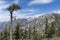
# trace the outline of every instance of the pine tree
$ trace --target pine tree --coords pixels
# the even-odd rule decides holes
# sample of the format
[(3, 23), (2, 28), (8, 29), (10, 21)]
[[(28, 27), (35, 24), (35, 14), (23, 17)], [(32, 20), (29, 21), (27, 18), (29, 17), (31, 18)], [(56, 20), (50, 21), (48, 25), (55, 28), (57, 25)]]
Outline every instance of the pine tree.
[(0, 32), (0, 40), (3, 40), (3, 34), (4, 33)]
[(3, 39), (5, 40), (9, 40), (9, 33), (6, 27), (3, 34)]
[[(51, 38), (53, 34), (55, 33), (55, 27), (54, 27), (54, 22), (51, 23), (51, 26), (47, 25), (48, 23), (46, 22), (46, 28), (45, 28), (45, 33), (47, 38)], [(47, 20), (46, 20), (47, 21)]]
[(28, 36), (27, 26), (24, 31), (24, 39), (26, 40)]
[(45, 34), (47, 34), (47, 30), (49, 26), (48, 25), (48, 19), (46, 17), (46, 23)]
[(37, 35), (37, 31), (35, 27), (33, 27), (33, 40), (38, 40)]
[(29, 39), (31, 39), (31, 30), (32, 32), (31, 27), (29, 27), (28, 29), (29, 33), (28, 31), (29, 35)]
[(24, 34), (24, 29), (20, 29), (20, 38), (23, 40), (24, 40), (25, 32)]
[(13, 34), (12, 29), (12, 23), (13, 19), (12, 21), (13, 17), (13, 12), (19, 9), (21, 9), (21, 7), (20, 6), (16, 4), (11, 4), (13, 5), (10, 5), (7, 9), (10, 13), (11, 14), (10, 19), (11, 17), (10, 22), (11, 20), (10, 24), (10, 28), (9, 26), (10, 32), (10, 40), (13, 40), (13, 37), (12, 32)]
[(15, 34), (15, 40), (19, 40), (20, 39), (19, 30), (19, 26), (18, 23), (15, 29), (14, 36)]
[(54, 33), (55, 35), (55, 28), (54, 24), (56, 23), (52, 22), (51, 25), (50, 29), (51, 35), (51, 37)]

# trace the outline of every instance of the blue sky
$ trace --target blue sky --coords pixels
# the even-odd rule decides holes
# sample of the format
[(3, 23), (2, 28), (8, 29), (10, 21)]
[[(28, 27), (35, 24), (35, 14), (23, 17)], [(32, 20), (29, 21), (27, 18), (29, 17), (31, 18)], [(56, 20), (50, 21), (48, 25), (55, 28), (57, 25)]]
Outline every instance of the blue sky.
[(21, 5), (21, 9), (17, 11), (15, 11), (13, 12), (13, 16), (16, 16), (18, 18), (23, 18), (34, 17), (38, 17), (38, 16), (50, 13), (60, 13), (60, 0), (0, 0), (0, 22), (7, 21), (11, 20), (10, 19), (10, 18), (9, 14), (10, 16), (9, 11), (6, 10), (6, 8), (10, 5), (14, 3), (19, 5), (20, 7)]

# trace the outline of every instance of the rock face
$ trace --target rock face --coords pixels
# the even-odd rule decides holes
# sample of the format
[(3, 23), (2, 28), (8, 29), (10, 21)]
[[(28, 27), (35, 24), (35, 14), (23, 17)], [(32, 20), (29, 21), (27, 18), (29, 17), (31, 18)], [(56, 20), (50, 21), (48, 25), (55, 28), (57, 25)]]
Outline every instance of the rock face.
[[(33, 26), (37, 28), (37, 30), (42, 31), (45, 29), (46, 25), (46, 18), (48, 20), (48, 24), (51, 24), (52, 22), (56, 22), (54, 23), (56, 28), (59, 28), (60, 27), (59, 23), (60, 25), (60, 14), (57, 14), (53, 13), (51, 14), (47, 14), (37, 17), (39, 18), (34, 18), (22, 19), (18, 19), (19, 23), (21, 26), (22, 27), (27, 27), (29, 24), (29, 27), (33, 27)], [(2, 30), (5, 26), (9, 27), (9, 22), (2, 22), (4, 23), (0, 23), (0, 30), (2, 27)], [(17, 21), (15, 19), (13, 22), (13, 26), (15, 26)], [(28, 21), (28, 19), (29, 19), (29, 20)]]
[(48, 21), (48, 23), (50, 26), (53, 21), (54, 23), (54, 27), (55, 25), (56, 29), (60, 28), (60, 24), (59, 26), (60, 22), (60, 14), (56, 14), (52, 13), (53, 14), (47, 14), (37, 17), (39, 18), (34, 18), (29, 24), (30, 27), (34, 27), (33, 26), (37, 28), (38, 32), (39, 30), (40, 32), (45, 30), (46, 24), (46, 18)]

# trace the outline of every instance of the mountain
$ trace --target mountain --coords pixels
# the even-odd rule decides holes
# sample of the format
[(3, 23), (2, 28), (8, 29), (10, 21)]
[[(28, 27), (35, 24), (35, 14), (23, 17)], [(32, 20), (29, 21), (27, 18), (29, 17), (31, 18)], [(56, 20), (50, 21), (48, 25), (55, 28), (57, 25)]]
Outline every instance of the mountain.
[[(48, 24), (52, 24), (50, 23), (55, 22), (55, 27), (58, 28), (60, 27), (59, 23), (60, 25), (60, 14), (52, 13), (50, 14), (48, 14), (42, 15), (36, 18), (31, 18), (33, 17), (29, 18), (24, 18), (20, 19), (20, 18), (16, 20), (13, 20), (13, 27), (15, 27), (18, 20), (18, 24), (19, 23), (21, 27), (26, 27), (30, 26), (31, 27), (35, 26), (37, 30), (42, 31), (45, 29), (46, 25), (45, 26), (46, 22), (46, 18), (48, 20)], [(6, 28), (4, 27), (9, 27), (10, 22), (3, 22), (1, 23), (0, 24), (0, 30)]]
[(36, 17), (33, 21), (32, 19), (32, 22), (28, 25), (33, 26), (37, 28), (37, 30), (42, 31), (44, 31), (46, 26), (46, 18), (48, 21), (48, 23), (50, 26), (53, 21), (54, 23), (54, 25), (56, 29), (60, 28), (60, 14), (57, 14), (53, 13), (51, 14), (47, 14), (40, 16), (37, 18)]
[[(17, 20), (13, 20), (12, 24), (14, 25), (12, 25), (14, 29), (17, 24), (17, 21), (21, 27), (27, 25), (28, 24), (28, 20), (26, 19), (15, 19)], [(9, 28), (10, 24), (10, 21), (6, 22), (0, 22), (0, 31), (4, 29), (5, 28)]]

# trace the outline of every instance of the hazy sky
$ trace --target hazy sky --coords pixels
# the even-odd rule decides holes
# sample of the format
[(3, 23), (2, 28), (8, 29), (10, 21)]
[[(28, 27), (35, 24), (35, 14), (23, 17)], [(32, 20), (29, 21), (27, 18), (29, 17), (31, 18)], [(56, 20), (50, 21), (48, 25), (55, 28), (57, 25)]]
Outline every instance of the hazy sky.
[(60, 13), (60, 0), (0, 0), (0, 22), (7, 21), (9, 21), (10, 17), (8, 16), (10, 16), (9, 11), (6, 10), (6, 8), (10, 5), (14, 3), (19, 5), (19, 7), (20, 5), (22, 9), (18, 10), (19, 11), (14, 11), (13, 14), (15, 16), (18, 18), (23, 18), (32, 17), (30, 16), (35, 17), (39, 17), (37, 16), (42, 15), (48, 13)]

